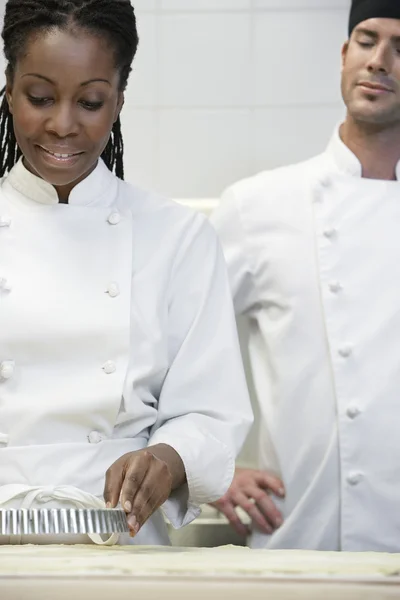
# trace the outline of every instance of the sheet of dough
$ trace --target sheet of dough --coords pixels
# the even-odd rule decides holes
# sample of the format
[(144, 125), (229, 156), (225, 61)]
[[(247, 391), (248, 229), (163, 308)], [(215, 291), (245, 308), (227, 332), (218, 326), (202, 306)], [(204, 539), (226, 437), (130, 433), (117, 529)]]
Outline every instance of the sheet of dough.
[(0, 577), (50, 577), (59, 576), (74, 578), (80, 576), (177, 576), (200, 575), (263, 577), (274, 575), (300, 576), (342, 576), (360, 579), (366, 579), (380, 577), (397, 579), (400, 583), (400, 554), (355, 553), (329, 553), (325, 552), (253, 550), (228, 546), (220, 548), (208, 549), (164, 547), (104, 547), (75, 545), (77, 546), (0, 546)]

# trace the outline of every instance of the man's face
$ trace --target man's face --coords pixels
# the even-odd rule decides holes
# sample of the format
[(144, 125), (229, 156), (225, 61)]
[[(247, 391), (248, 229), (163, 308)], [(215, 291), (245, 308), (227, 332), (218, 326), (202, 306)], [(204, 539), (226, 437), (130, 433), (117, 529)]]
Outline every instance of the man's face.
[(354, 30), (349, 41), (344, 46), (342, 52), (342, 95), (350, 116), (356, 120), (378, 125), (387, 126), (400, 123), (400, 20), (394, 19), (370, 19), (359, 24)]

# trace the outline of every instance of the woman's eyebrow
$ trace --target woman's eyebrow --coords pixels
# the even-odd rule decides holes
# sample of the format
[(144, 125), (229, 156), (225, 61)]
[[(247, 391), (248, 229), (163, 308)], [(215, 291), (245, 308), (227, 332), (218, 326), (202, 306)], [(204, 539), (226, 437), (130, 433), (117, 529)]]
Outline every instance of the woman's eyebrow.
[(24, 74), (21, 78), (29, 77), (36, 77), (44, 80), (54, 85), (54, 82), (50, 79), (47, 77), (40, 74), (34, 73), (26, 73), (28, 74)]
[[(96, 82), (102, 82), (107, 84), (111, 86), (111, 82), (109, 80), (102, 78), (95, 78), (84, 82), (80, 84), (80, 88)], [(55, 82), (49, 78), (43, 75), (36, 73), (28, 73), (24, 75), (23, 74), (22, 78), (30, 76), (40, 78), (53, 85), (55, 85)]]

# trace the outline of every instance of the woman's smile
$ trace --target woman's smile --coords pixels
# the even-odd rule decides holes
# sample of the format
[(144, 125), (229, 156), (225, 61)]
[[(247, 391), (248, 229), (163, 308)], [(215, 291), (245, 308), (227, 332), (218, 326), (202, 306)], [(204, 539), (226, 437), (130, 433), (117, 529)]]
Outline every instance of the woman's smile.
[(74, 151), (66, 149), (60, 150), (51, 149), (47, 147), (40, 145), (36, 145), (36, 148), (41, 161), (42, 160), (49, 166), (53, 166), (57, 168), (71, 168), (71, 166), (75, 166), (82, 158), (85, 152), (79, 151)]

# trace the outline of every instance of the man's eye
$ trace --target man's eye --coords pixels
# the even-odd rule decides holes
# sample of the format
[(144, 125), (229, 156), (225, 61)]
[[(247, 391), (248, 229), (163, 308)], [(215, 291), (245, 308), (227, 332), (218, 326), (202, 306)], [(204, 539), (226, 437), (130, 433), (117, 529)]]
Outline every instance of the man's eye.
[(358, 41), (359, 46), (365, 48), (372, 47), (373, 45), (373, 43), (371, 42), (364, 42)]

